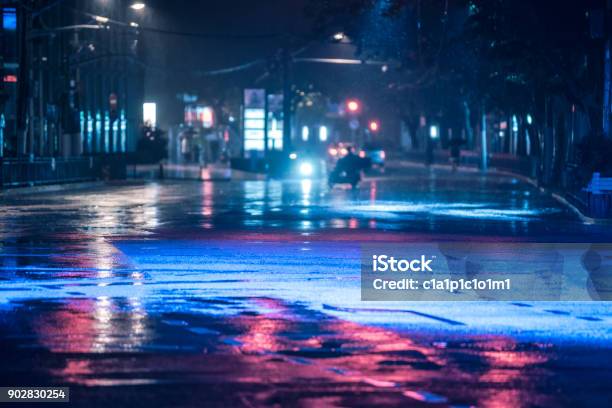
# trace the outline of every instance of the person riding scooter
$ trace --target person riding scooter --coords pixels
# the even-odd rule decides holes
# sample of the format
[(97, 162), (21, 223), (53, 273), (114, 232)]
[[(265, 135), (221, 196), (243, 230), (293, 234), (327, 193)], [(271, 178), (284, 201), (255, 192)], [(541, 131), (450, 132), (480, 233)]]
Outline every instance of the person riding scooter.
[(347, 183), (351, 184), (352, 188), (356, 188), (361, 179), (361, 171), (363, 167), (362, 160), (358, 156), (354, 154), (352, 146), (347, 148), (347, 153), (343, 158), (339, 159), (334, 169), (330, 174), (329, 179), (329, 184), (331, 188), (335, 184)]

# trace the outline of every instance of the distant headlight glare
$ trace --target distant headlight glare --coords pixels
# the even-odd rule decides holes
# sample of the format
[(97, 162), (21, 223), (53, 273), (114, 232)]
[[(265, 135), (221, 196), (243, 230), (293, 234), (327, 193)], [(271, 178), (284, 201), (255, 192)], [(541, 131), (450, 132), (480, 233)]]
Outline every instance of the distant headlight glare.
[(307, 177), (311, 176), (313, 173), (313, 168), (312, 164), (307, 162), (302, 162), (304, 163), (301, 163), (299, 168), (300, 172), (301, 175)]

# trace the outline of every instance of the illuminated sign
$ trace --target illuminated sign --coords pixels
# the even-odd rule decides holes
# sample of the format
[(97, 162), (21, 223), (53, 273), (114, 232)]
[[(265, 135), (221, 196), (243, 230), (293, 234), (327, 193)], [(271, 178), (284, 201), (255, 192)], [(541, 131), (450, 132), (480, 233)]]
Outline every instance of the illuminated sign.
[(16, 83), (17, 81), (17, 76), (15, 75), (6, 75), (3, 77), (3, 81), (6, 83)]
[(186, 125), (193, 126), (200, 126), (208, 129), (214, 127), (215, 123), (215, 117), (213, 108), (209, 106), (201, 105), (189, 105), (185, 107), (184, 117), (184, 121)]
[(157, 123), (156, 110), (156, 103), (144, 103), (143, 106), (143, 123), (148, 126), (155, 127)]
[[(265, 109), (245, 109), (244, 116), (245, 116), (244, 125), (244, 147), (245, 151), (255, 150), (260, 151), (264, 151), (265, 129)], [(245, 119), (248, 117), (260, 117), (260, 119)]]
[(16, 9), (12, 8), (7, 8), (3, 10), (2, 28), (8, 31), (15, 31), (17, 28), (17, 20)]
[(202, 124), (202, 127), (207, 128), (212, 128), (214, 125), (214, 112), (212, 108), (207, 106), (203, 106), (205, 107), (198, 107), (197, 110), (198, 114), (198, 118)]
[(246, 109), (244, 115), (245, 120), (252, 119), (264, 119), (265, 115), (265, 111), (262, 109)]
[(279, 150), (283, 148), (283, 94), (271, 94), (267, 96), (268, 100), (267, 112), (268, 121), (267, 132), (268, 150)]
[(244, 96), (243, 131), (244, 148), (245, 152), (258, 151), (265, 151), (265, 145), (266, 97), (266, 93), (264, 89), (244, 89)]
[(244, 105), (246, 109), (265, 109), (265, 105), (266, 99), (265, 101), (266, 94), (264, 89), (244, 89)]

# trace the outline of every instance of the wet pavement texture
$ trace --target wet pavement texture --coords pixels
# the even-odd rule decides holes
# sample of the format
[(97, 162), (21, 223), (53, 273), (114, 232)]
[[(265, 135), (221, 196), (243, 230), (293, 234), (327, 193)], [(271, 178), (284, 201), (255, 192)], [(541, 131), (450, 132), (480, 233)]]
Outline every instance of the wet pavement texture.
[(319, 181), (162, 182), (111, 186), (79, 191), (2, 197), (0, 260), (0, 385), (70, 385), (74, 406), (383, 406), (606, 406), (612, 394), (611, 309), (605, 302), (367, 303), (359, 301), (359, 243), (366, 242), (476, 241), (610, 242), (610, 226), (584, 224), (571, 210), (514, 177), (406, 167), (367, 177), (358, 191), (337, 188), (331, 191)]

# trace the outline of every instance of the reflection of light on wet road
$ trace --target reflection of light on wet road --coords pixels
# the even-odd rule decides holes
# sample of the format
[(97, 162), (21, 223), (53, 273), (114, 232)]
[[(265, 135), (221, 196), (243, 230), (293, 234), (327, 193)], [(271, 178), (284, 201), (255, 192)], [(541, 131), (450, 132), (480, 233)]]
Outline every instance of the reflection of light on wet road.
[[(113, 256), (116, 252), (114, 247), (108, 243), (104, 239), (98, 238), (93, 244), (96, 257), (96, 263), (97, 277), (100, 279), (106, 279), (112, 277), (113, 260)], [(101, 282), (98, 284), (102, 286), (108, 284), (107, 282)]]
[(271, 299), (256, 299), (255, 304), (269, 312), (247, 318), (236, 318), (236, 324), (244, 328), (245, 333), (236, 338), (242, 344), (240, 348), (243, 351), (253, 353), (262, 353), (280, 350), (283, 346), (279, 338), (282, 332), (289, 330), (288, 321), (278, 317), (286, 310), (281, 303)]
[(202, 209), (201, 214), (207, 218), (214, 214), (214, 204), (213, 197), (214, 185), (211, 181), (206, 181), (202, 183), (202, 198), (203, 196)]
[(536, 217), (541, 214), (555, 212), (554, 210), (539, 210), (526, 208), (520, 209), (506, 209), (484, 208), (487, 204), (457, 203), (422, 203), (379, 202), (377, 203), (351, 204), (338, 207), (337, 210), (352, 214), (360, 213), (394, 218), (411, 214), (425, 214), (463, 218), (486, 219), (505, 221), (521, 220), (525, 220), (529, 217)]
[(312, 189), (312, 181), (308, 179), (301, 181), (301, 186), (302, 196), (306, 198), (308, 198), (310, 196)]
[[(492, 337), (475, 346), (476, 350), (481, 349), (478, 354), (486, 364), (487, 369), (479, 375), (479, 381), (486, 383), (501, 385), (495, 393), (484, 393), (480, 401), (481, 406), (504, 408), (511, 406), (515, 407), (523, 406), (529, 401), (534, 401), (534, 381), (533, 376), (550, 377), (551, 373), (544, 368), (549, 360), (549, 355), (545, 352), (547, 347), (524, 350), (516, 349), (521, 346), (510, 338), (503, 339)], [(525, 386), (508, 388), (506, 384), (518, 384), (525, 382)], [(534, 346), (540, 346), (537, 342)], [(548, 405), (546, 402), (541, 405)]]
[[(510, 240), (525, 236), (610, 237), (609, 227), (583, 226), (574, 216), (531, 187), (483, 175), (474, 181), (431, 173), (410, 174), (403, 180), (385, 179), (365, 180), (360, 190), (327, 189), (322, 181), (256, 181), (217, 183), (161, 183), (97, 189), (89, 191), (15, 198), (0, 209), (2, 271), (0, 321), (5, 356), (17, 355), (43, 378), (50, 372), (53, 381), (95, 386), (141, 384), (169, 381), (201, 385), (201, 390), (220, 382), (231, 384), (259, 405), (268, 405), (308, 382), (313, 405), (378, 405), (386, 401), (398, 406), (418, 402), (508, 406), (555, 405), (550, 386), (558, 383), (602, 393), (594, 379), (609, 379), (609, 357), (591, 359), (583, 378), (549, 363), (564, 358), (565, 349), (535, 347), (531, 341), (544, 339), (565, 344), (610, 343), (609, 306), (605, 303), (566, 303), (559, 314), (545, 312), (562, 308), (558, 304), (519, 306), (504, 302), (466, 303), (457, 308), (437, 303), (374, 304), (364, 311), (359, 296), (359, 244), (365, 242), (419, 242), (423, 236), (431, 238)], [(484, 333), (512, 333), (515, 338), (493, 337), (473, 343), (471, 339)], [(350, 400), (349, 394), (359, 394), (359, 400)]]
[(97, 298), (94, 305), (94, 311), (93, 315), (94, 319), (94, 325), (93, 327), (95, 336), (92, 348), (92, 352), (105, 352), (107, 346), (112, 340), (112, 327), (111, 323), (112, 315), (112, 305), (110, 299), (105, 296)]
[(496, 209), (472, 209), (468, 210), (456, 209), (450, 209), (446, 210), (436, 210), (432, 211), (432, 214), (439, 215), (444, 215), (453, 217), (466, 218), (485, 220), (514, 221), (525, 221), (529, 220), (529, 217), (536, 217), (542, 213), (542, 211), (534, 210), (518, 210)]
[(370, 200), (372, 202), (376, 202), (377, 198), (377, 183), (376, 181), (372, 181), (369, 186)]

